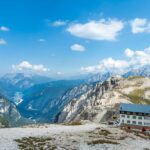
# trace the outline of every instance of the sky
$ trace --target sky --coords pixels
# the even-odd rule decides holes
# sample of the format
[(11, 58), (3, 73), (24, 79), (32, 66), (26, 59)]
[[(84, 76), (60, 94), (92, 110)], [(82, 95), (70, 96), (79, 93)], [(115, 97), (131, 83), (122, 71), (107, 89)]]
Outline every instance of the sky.
[(0, 8), (0, 74), (4, 74), (10, 72), (31, 72), (51, 75), (54, 76), (75, 75), (82, 73), (90, 73), (111, 70), (124, 70), (130, 67), (137, 67), (150, 64), (150, 0), (71, 0), (7, 0), (1, 1)]

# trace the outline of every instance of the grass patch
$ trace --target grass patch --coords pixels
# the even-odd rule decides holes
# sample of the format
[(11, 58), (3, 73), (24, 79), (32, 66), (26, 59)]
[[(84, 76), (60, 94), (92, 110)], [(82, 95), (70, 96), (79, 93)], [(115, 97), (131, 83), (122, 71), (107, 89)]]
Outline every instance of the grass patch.
[(45, 146), (49, 145), (48, 146), (48, 148), (51, 150), (55, 150), (56, 148), (56, 146), (50, 143), (54, 142), (51, 140), (55, 140), (53, 138), (49, 137), (25, 137), (21, 139), (15, 139), (15, 140), (18, 144), (19, 149), (22, 150), (35, 150), (33, 149), (43, 150)]
[(71, 126), (76, 126), (81, 125), (83, 124), (79, 121), (76, 121), (72, 122), (65, 123), (62, 125)]
[(141, 76), (132, 76), (128, 77), (128, 80), (140, 79), (144, 77)]
[(107, 136), (111, 134), (111, 132), (107, 130), (103, 129), (98, 132), (99, 134), (100, 135)]
[(139, 104), (146, 104), (150, 105), (150, 100), (149, 99), (145, 99), (143, 98), (144, 94), (144, 89), (136, 89), (129, 94), (125, 94), (125, 96), (127, 96), (130, 100), (132, 103)]
[(5, 127), (9, 127), (9, 123), (7, 119), (3, 117), (0, 116), (0, 126)]
[(89, 145), (103, 144), (120, 144), (118, 142), (107, 140), (101, 139), (97, 139), (99, 140), (94, 140), (87, 143)]

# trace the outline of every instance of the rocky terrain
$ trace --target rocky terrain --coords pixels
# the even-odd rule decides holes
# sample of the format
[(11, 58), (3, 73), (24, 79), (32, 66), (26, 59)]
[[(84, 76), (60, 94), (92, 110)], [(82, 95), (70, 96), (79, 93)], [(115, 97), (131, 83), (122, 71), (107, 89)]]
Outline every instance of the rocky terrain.
[(1, 124), (0, 126), (4, 127), (8, 127), (11, 123), (11, 125), (15, 123), (19, 120), (20, 120), (21, 116), (17, 110), (15, 105), (10, 102), (7, 100), (2, 96), (0, 96), (0, 124)]
[(33, 123), (33, 121), (22, 117), (16, 107), (15, 104), (14, 104), (6, 99), (4, 96), (0, 95), (0, 127), (6, 127), (19, 126), (24, 124)]
[(145, 150), (149, 150), (150, 146), (149, 137), (142, 134), (132, 133), (130, 133), (124, 130), (122, 130), (118, 128), (113, 128), (105, 125), (97, 124), (95, 124), (90, 122), (82, 125), (73, 124), (71, 125), (41, 125), (43, 126), (38, 125), (28, 126), (20, 128), (0, 129), (0, 149), (3, 150), (30, 150), (28, 149), (44, 150), (95, 150), (99, 149), (104, 150), (124, 150), (128, 149)]
[(117, 106), (121, 103), (131, 103), (146, 104), (150, 104), (150, 77), (145, 77), (136, 76), (127, 78), (117, 77), (112, 77), (103, 83), (99, 82), (91, 89), (83, 94), (78, 98), (75, 98), (66, 105), (59, 115), (57, 119), (58, 122), (66, 122), (82, 120), (90, 120), (96, 122), (104, 121), (110, 119), (115, 114), (118, 107)]

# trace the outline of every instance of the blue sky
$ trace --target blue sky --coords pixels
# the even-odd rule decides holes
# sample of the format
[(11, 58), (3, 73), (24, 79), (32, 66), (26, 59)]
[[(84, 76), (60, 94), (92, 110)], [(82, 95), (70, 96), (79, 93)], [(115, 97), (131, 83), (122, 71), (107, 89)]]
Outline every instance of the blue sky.
[[(147, 52), (150, 45), (150, 0), (71, 0), (6, 0), (1, 2), (0, 9), (0, 73), (3, 74), (12, 71), (30, 71), (53, 75), (62, 75), (77, 74), (83, 72), (93, 72), (108, 69), (123, 69), (130, 66), (145, 65), (149, 64), (149, 52)], [(130, 61), (130, 65), (126, 63)], [(134, 60), (138, 60), (135, 63)]]

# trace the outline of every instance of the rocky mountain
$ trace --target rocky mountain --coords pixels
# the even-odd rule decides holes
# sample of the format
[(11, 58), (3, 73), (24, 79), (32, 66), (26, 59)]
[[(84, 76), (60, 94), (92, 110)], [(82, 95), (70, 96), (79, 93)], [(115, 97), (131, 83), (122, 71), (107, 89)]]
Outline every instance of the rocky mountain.
[(101, 82), (97, 82), (95, 86), (77, 98), (72, 99), (63, 109), (58, 115), (56, 121), (59, 122), (66, 122), (82, 120), (89, 120), (97, 122), (104, 121), (112, 116), (116, 110), (117, 107), (119, 103), (135, 103), (150, 104), (150, 78), (144, 77), (136, 76), (134, 77), (124, 78), (116, 77), (112, 77), (102, 83)]
[(98, 82), (103, 82), (113, 75), (113, 73), (111, 72), (107, 72), (105, 73), (101, 73), (89, 74), (87, 78), (87, 82), (89, 83)]
[(109, 77), (114, 76), (121, 76), (125, 78), (127, 78), (133, 76), (137, 76), (150, 77), (150, 65), (144, 65), (146, 66), (139, 67), (135, 69), (136, 68), (128, 68), (127, 71), (121, 72), (116, 72), (110, 71), (112, 72), (107, 71), (109, 72), (106, 72), (102, 73), (104, 72), (90, 74), (86, 77), (86, 81), (91, 83), (94, 82), (102, 82), (108, 79)]
[(14, 104), (7, 100), (4, 96), (0, 95), (0, 127), (7, 127), (20, 125), (28, 123), (32, 123), (32, 121), (24, 118), (22, 117)]
[(148, 65), (146, 65), (146, 66), (135, 69), (132, 69), (121, 76), (125, 77), (136, 76), (150, 77), (150, 66)]
[[(51, 122), (53, 121), (56, 114), (60, 111), (61, 105), (64, 106), (63, 103), (65, 104), (66, 101), (68, 101), (70, 95), (67, 95), (67, 91), (68, 91), (77, 86), (78, 86), (84, 82), (81, 80), (57, 80), (59, 81), (54, 81), (42, 84), (39, 84), (32, 87), (24, 91), (23, 101), (17, 106), (19, 110), (21, 113), (21, 115), (25, 117), (34, 119), (39, 122)], [(75, 95), (76, 95), (75, 90), (71, 93)], [(78, 95), (80, 94), (78, 91)]]

